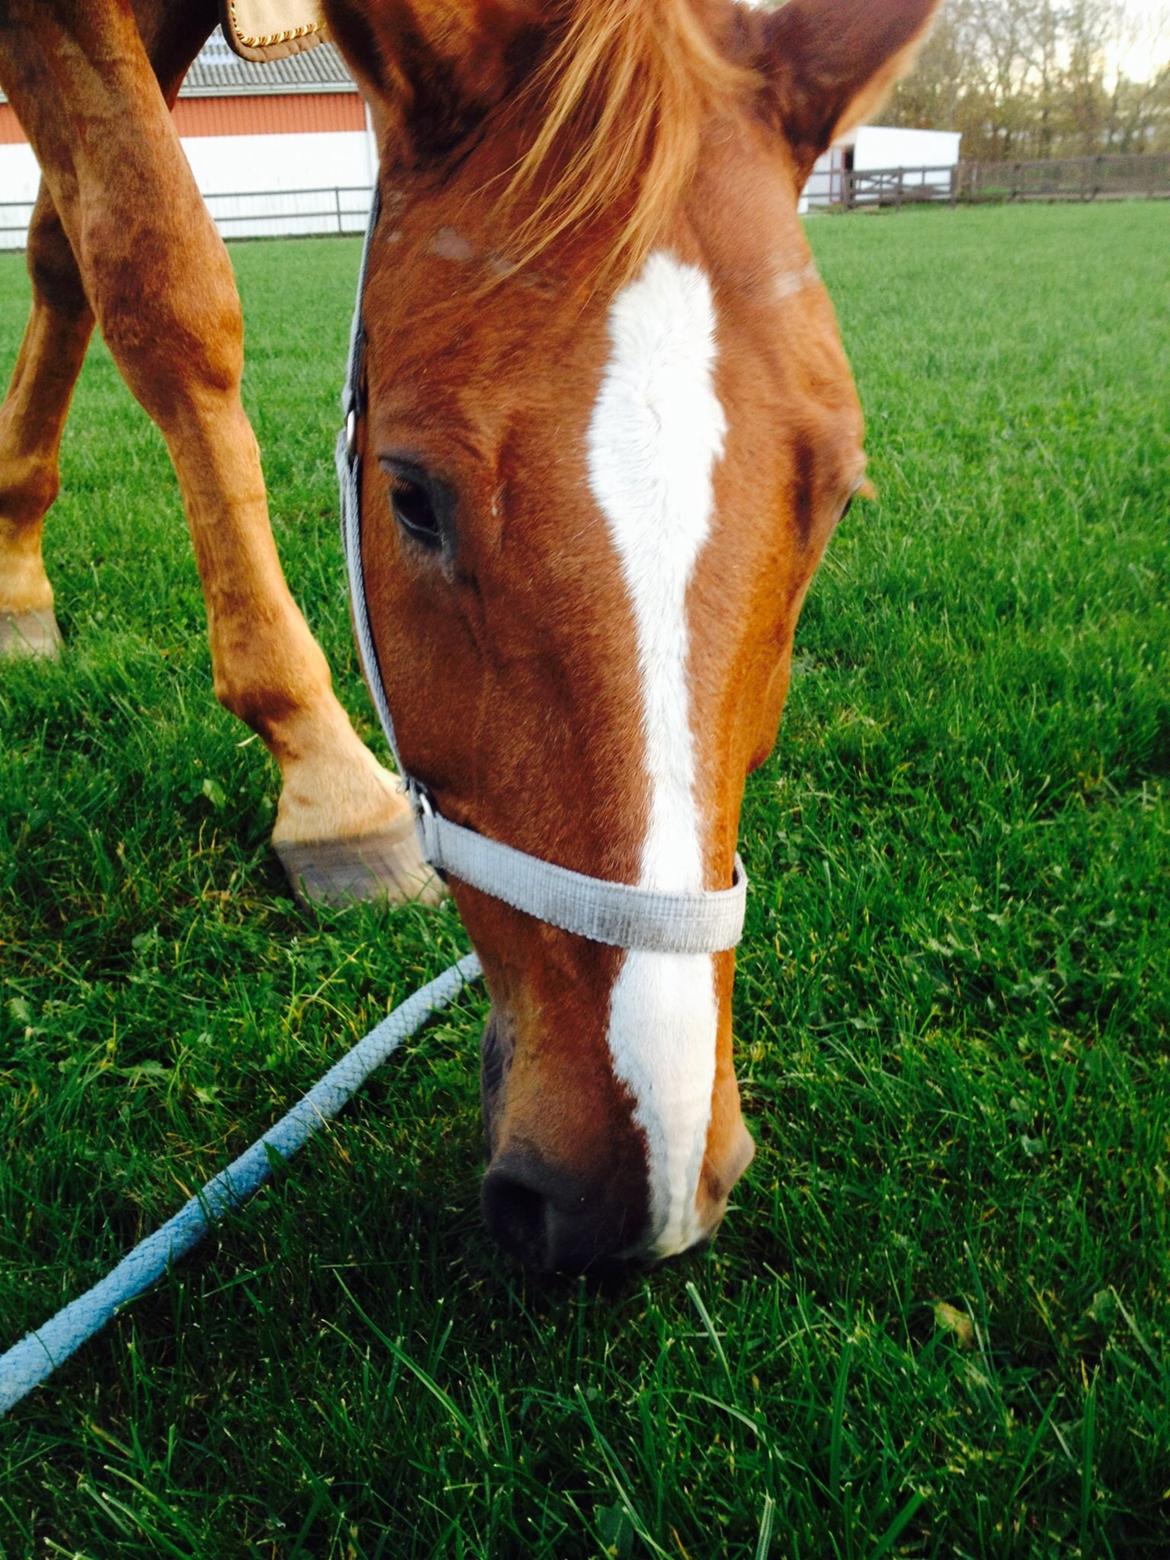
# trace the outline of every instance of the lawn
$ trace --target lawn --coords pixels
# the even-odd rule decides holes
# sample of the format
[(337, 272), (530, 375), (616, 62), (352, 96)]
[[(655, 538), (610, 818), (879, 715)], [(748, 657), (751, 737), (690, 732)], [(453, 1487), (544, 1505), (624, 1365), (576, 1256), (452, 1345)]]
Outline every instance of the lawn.
[[(736, 993), (739, 1070), (759, 1154), (713, 1247), (666, 1269), (606, 1283), (528, 1280), (495, 1253), (478, 1223), (477, 991), (390, 1063), (343, 1118), (211, 1240), (0, 1424), (0, 1554), (105, 1557), (652, 1556), (1160, 1556), (1170, 1552), (1170, 617), (1170, 375), (1165, 316), (1170, 204), (924, 212), (814, 220), (808, 228), (859, 377), (879, 503), (857, 507), (836, 538), (804, 611), (782, 740), (750, 785), (741, 846), (753, 883)], [(254, 1137), (385, 1011), (467, 945), (454, 910), (305, 913), (291, 903), (269, 852), (275, 773), (258, 742), (213, 703), (198, 583), (163, 446), (98, 349), (87, 364), (70, 425), (46, 549), (69, 653), (59, 666), (5, 665), (0, 681), (0, 1348), (77, 1293)], [(284, 563), (363, 732), (374, 736), (349, 637), (330, 457), (357, 242), (327, 239), (235, 247), (252, 348), (245, 393), (262, 444)], [(0, 371), (11, 368), (28, 298), (21, 259), (0, 255)]]

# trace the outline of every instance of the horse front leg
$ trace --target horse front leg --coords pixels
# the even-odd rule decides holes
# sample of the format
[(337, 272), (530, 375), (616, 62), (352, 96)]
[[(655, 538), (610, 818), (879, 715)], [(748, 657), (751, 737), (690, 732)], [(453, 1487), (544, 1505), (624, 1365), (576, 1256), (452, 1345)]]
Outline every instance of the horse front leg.
[(435, 899), (442, 890), (421, 860), (407, 802), (394, 779), (361, 744), (332, 690), (329, 669), (286, 585), (273, 541), (257, 444), (240, 401), (243, 323), (229, 259), (199, 194), (129, 8), (111, 0), (13, 0), (0, 39), (0, 76), (32, 144), (77, 264), (86, 296), (122, 375), (163, 434), (179, 480), (207, 607), (215, 691), (221, 702), (258, 732), (281, 768), (282, 786), (273, 841), (298, 894), (327, 901), (374, 897)]
[[(160, 421), (180, 480), (207, 608), (215, 689), (221, 702), (260, 734), (280, 766), (283, 781), (272, 842), (299, 894), (328, 902), (384, 894), (397, 899), (438, 897), (440, 887), (421, 862), (411, 812), (394, 777), (382, 768), (359, 740), (333, 692), (328, 666), (285, 584), (269, 524), (265, 491), (255, 439), (238, 397), (238, 386), (215, 385), (215, 375), (200, 376), (197, 394), (179, 393)], [(223, 330), (217, 331), (217, 353), (224, 350)], [(189, 382), (190, 362), (182, 364), (182, 379)]]
[(54, 611), (54, 596), (42, 557), (43, 521), (59, 489), (59, 445), (69, 405), (93, 327), (93, 320), (67, 239), (45, 188), (41, 188), (28, 234), (27, 261), (33, 292), (32, 307), (7, 397), (0, 411), (0, 655), (58, 655), (61, 641)]

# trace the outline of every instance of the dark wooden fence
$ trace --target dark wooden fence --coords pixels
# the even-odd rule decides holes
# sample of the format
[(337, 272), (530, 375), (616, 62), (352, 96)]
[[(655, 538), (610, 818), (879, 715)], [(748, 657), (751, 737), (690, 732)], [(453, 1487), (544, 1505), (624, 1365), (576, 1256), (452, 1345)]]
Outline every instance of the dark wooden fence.
[(842, 204), (845, 209), (895, 208), (922, 203), (978, 203), (1032, 201), (1087, 201), (1101, 199), (1170, 197), (1170, 154), (1146, 154), (994, 163), (966, 162), (947, 168), (903, 168), (842, 172)]

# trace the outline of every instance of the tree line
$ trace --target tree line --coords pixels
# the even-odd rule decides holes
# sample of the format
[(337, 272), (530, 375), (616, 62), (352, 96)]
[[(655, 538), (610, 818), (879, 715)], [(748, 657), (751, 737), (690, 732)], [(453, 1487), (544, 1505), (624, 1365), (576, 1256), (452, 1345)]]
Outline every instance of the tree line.
[(1149, 9), (1111, 0), (1074, 0), (1064, 5), (1045, 0), (947, 0), (913, 71), (898, 87), (877, 122), (907, 127), (954, 129), (962, 132), (962, 154), (965, 160), (1019, 160), (1170, 150), (1170, 6), (1160, 28)]

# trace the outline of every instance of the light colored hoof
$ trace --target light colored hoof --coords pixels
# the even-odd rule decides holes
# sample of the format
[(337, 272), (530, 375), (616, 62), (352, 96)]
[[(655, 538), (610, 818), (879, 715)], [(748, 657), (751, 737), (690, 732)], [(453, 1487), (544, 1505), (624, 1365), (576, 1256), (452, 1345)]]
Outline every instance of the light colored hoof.
[(46, 609), (19, 613), (0, 611), (0, 657), (35, 657), (54, 659), (59, 657), (63, 642), (52, 607)]
[(447, 890), (422, 857), (412, 814), (405, 814), (383, 830), (351, 839), (295, 843), (274, 841), (274, 847), (299, 903), (341, 907), (363, 901), (387, 900), (392, 903), (438, 904)]

